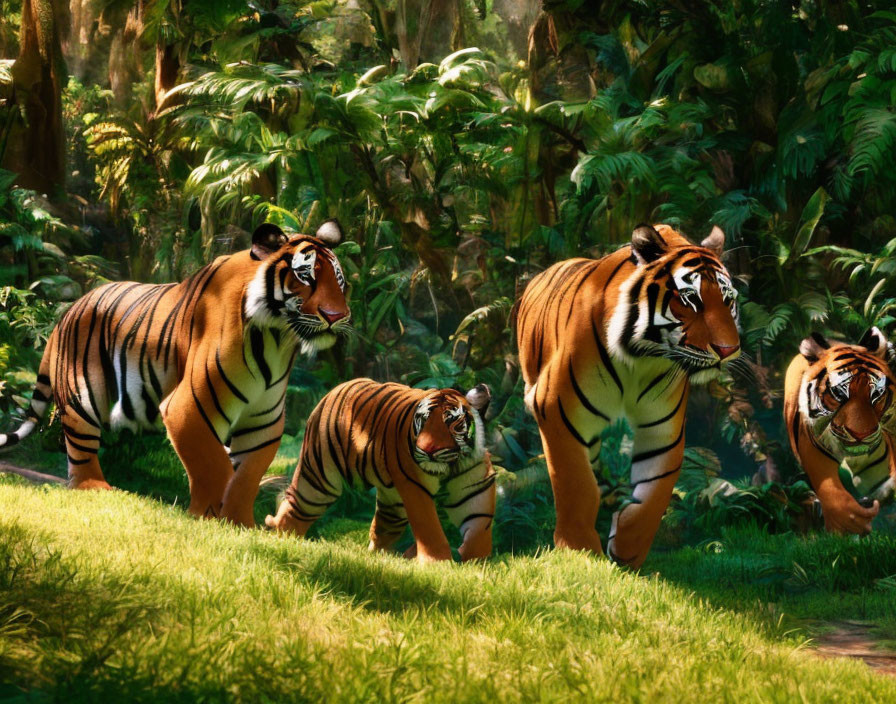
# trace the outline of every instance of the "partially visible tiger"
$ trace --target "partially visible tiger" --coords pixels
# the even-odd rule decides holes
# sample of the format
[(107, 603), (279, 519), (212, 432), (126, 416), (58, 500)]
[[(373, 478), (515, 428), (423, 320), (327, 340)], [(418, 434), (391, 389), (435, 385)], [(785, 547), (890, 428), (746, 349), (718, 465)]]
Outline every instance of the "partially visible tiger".
[(634, 432), (631, 478), (636, 501), (614, 515), (608, 543), (608, 554), (616, 561), (636, 567), (645, 559), (676, 482), (683, 458), (685, 410), (691, 381), (706, 381), (718, 375), (722, 364), (735, 359), (740, 352), (735, 287), (720, 260), (725, 236), (718, 226), (698, 247), (667, 225), (641, 225), (634, 230), (631, 244), (599, 260), (573, 259), (558, 263), (534, 278), (525, 290), (518, 309), (517, 338), (527, 404), (539, 425), (553, 489), (557, 519), (554, 540), (556, 546), (603, 552), (595, 526), (601, 496), (592, 468), (598, 458), (602, 430), (621, 417), (627, 418)]
[(341, 240), (342, 232), (334, 220), (323, 224), (315, 237), (300, 235), (289, 238), (277, 227), (268, 223), (254, 231), (252, 249), (220, 257), (181, 283), (157, 285), (123, 282), (103, 285), (76, 301), (53, 330), (43, 356), (27, 421), (14, 433), (0, 436), (0, 446), (17, 443), (35, 427), (50, 402), (55, 400), (65, 438), (70, 485), (75, 488), (108, 488), (97, 458), (101, 429), (112, 427), (138, 428), (154, 425), (160, 416), (190, 478), (191, 514), (222, 517), (243, 525), (254, 525), (252, 508), (260, 480), (275, 455), (282, 435), (284, 402), (289, 373), (298, 350), (309, 353), (332, 346), (349, 325), (350, 315), (345, 296), (346, 279), (330, 246)]
[[(877, 328), (871, 328), (856, 345), (828, 340), (816, 333), (801, 341), (800, 352), (788, 367), (785, 382), (784, 412), (792, 450), (808, 476), (820, 500), (827, 530), (835, 532), (865, 534), (870, 533), (872, 520), (879, 510), (879, 502), (892, 496), (896, 485), (896, 454), (894, 450), (894, 391), (896, 384), (886, 360), (887, 340)], [(872, 506), (863, 508), (843, 485), (838, 471), (842, 462), (852, 472), (856, 493), (874, 500)]]
[(302, 536), (341, 494), (344, 482), (360, 481), (376, 488), (376, 510), (370, 529), (370, 551), (391, 549), (409, 522), (416, 542), (406, 555), (422, 561), (451, 559), (451, 549), (440, 524), (434, 499), (441, 486), (445, 485), (447, 517), (459, 528), (463, 539), (459, 551), (462, 560), (488, 557), (492, 547), (492, 524), (495, 506), (495, 476), (484, 442), (483, 415), (491, 397), (487, 386), (480, 384), (465, 395), (452, 389), (421, 390), (395, 383), (380, 383), (367, 379), (358, 379), (339, 385), (323, 398), (308, 419), (299, 464), (275, 516), (267, 516), (267, 526)]

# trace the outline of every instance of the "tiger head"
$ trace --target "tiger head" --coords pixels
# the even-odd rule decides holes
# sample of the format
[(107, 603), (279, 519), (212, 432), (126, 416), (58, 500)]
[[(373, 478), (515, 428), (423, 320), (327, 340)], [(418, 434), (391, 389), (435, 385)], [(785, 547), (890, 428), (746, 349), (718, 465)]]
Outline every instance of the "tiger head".
[(349, 331), (351, 314), (346, 298), (346, 281), (339, 263), (331, 248), (342, 240), (342, 231), (334, 219), (322, 224), (314, 236), (300, 235), (289, 237), (278, 227), (270, 223), (262, 225), (254, 231), (250, 256), (261, 263), (248, 287), (245, 300), (246, 318), (259, 325), (280, 327), (290, 330), (298, 339), (303, 352), (311, 353), (331, 347), (340, 333), (345, 334)]
[(413, 415), (411, 444), (414, 461), (428, 474), (439, 476), (462, 470), (481, 459), (484, 452), (484, 426), (482, 418), (490, 401), (490, 391), (487, 385), (479, 384), (464, 395), (453, 389), (438, 389), (430, 391), (418, 404)]
[(882, 427), (893, 413), (894, 380), (886, 360), (887, 340), (875, 326), (865, 333), (857, 346), (831, 341), (816, 333), (804, 339), (800, 346), (800, 352), (810, 365), (802, 375), (798, 403), (801, 415), (812, 431), (813, 435), (829, 447), (842, 450), (845, 455), (864, 455), (881, 441)]
[(633, 231), (630, 258), (636, 269), (620, 286), (619, 297), (608, 328), (608, 342), (613, 352), (624, 359), (647, 356), (663, 357), (674, 361), (689, 374), (693, 382), (707, 381), (720, 373), (721, 365), (735, 359), (740, 353), (736, 292), (730, 276), (720, 260), (726, 236), (717, 225), (698, 247), (667, 225), (641, 225)]

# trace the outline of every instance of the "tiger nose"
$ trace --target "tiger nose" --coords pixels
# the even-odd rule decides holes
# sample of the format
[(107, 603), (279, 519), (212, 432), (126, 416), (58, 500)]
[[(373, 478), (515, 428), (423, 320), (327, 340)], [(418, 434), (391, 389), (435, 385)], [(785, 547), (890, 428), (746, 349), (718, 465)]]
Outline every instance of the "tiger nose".
[(346, 313), (341, 311), (331, 311), (322, 307), (318, 307), (318, 311), (321, 317), (331, 326), (336, 322), (346, 317)]
[(731, 356), (739, 351), (739, 345), (729, 346), (717, 345), (711, 342), (711, 347), (715, 350), (721, 361)]
[(863, 440), (869, 436), (873, 434), (876, 428), (872, 428), (865, 432), (848, 428), (849, 433), (857, 440)]

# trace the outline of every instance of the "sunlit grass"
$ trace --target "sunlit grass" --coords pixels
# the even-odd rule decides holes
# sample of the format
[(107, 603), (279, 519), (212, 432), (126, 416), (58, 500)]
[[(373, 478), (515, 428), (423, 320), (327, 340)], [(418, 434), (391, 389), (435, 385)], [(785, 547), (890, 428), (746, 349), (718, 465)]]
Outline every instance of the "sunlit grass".
[(568, 701), (572, 698), (600, 701), (884, 701), (896, 696), (896, 681), (873, 674), (861, 663), (817, 660), (803, 645), (804, 638), (762, 613), (722, 608), (663, 577), (636, 576), (582, 555), (549, 551), (535, 556), (498, 558), (486, 564), (419, 566), (394, 556), (365, 553), (365, 525), (357, 521), (333, 521), (329, 539), (301, 541), (189, 518), (178, 508), (123, 492), (84, 493), (3, 481), (0, 494), (0, 677), (6, 694), (27, 689), (36, 700), (95, 701)]

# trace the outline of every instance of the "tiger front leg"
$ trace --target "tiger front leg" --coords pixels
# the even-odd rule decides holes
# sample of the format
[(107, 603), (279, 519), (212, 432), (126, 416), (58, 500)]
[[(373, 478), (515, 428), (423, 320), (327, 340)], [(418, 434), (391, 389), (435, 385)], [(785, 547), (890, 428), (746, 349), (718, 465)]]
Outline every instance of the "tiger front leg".
[(405, 555), (409, 557), (415, 557), (420, 562), (452, 560), (450, 545), (440, 524), (433, 496), (419, 484), (402, 475), (395, 478), (394, 484), (404, 506), (416, 543)]
[(279, 447), (284, 425), (283, 414), (272, 424), (261, 424), (257, 427), (250, 427), (234, 431), (231, 441), (229, 456), (235, 470), (223, 497), (222, 517), (238, 525), (255, 527), (254, 504), (258, 493), (261, 480), (274, 458)]
[(490, 455), (487, 451), (481, 461), (462, 474), (449, 480), (446, 485), (447, 497), (445, 505), (446, 513), (454, 525), (458, 527), (462, 536), (462, 543), (458, 550), (462, 561), (488, 558), (492, 551), (492, 530), (496, 500), (495, 473), (491, 463)]
[(207, 387), (195, 393), (187, 378), (175, 390), (162, 406), (162, 416), (170, 439), (188, 474), (191, 500), (188, 511), (196, 517), (215, 518), (221, 515), (224, 496), (228, 484), (234, 475), (233, 467), (220, 439), (227, 430), (221, 420), (217, 428), (214, 423), (217, 416), (208, 414), (205, 409), (214, 407), (209, 397)]
[(796, 456), (809, 478), (821, 503), (826, 530), (830, 532), (865, 535), (871, 532), (873, 519), (879, 511), (879, 504), (876, 500), (871, 508), (862, 507), (843, 486), (839, 476), (839, 463), (818, 449), (810, 439), (805, 425), (801, 424)]
[(675, 484), (679, 476), (685, 447), (683, 428), (684, 417), (673, 420), (675, 427), (655, 428), (635, 432), (631, 473), (634, 503), (628, 505), (614, 515), (608, 542), (608, 555), (616, 562), (637, 569), (642, 565), (647, 556), (663, 516), (669, 504)]
[[(589, 449), (582, 437), (575, 437), (563, 422), (559, 406), (544, 408), (544, 415), (536, 415), (544, 449), (555, 503), (556, 521), (554, 543), (557, 548), (563, 548), (589, 551), (599, 555), (603, 554), (600, 538), (595, 528), (601, 495), (589, 458)], [(594, 439), (594, 446), (599, 442), (599, 432)]]
[(376, 509), (369, 533), (369, 551), (385, 551), (391, 549), (403, 534), (408, 523), (407, 513), (399, 495), (397, 491), (379, 488), (376, 493)]

